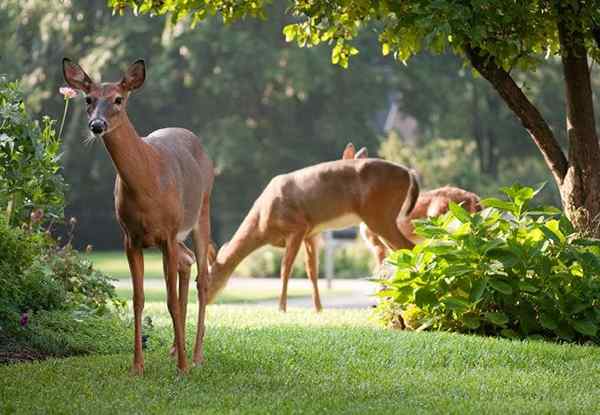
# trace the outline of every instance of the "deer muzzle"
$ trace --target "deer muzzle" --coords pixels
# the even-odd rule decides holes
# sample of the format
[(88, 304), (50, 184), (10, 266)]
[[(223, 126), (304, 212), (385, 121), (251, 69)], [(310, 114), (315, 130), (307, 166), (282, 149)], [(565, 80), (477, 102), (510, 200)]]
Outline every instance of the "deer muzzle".
[(107, 122), (104, 120), (100, 118), (94, 118), (96, 119), (92, 119), (89, 123), (89, 128), (92, 133), (96, 135), (100, 135), (106, 132), (107, 126)]

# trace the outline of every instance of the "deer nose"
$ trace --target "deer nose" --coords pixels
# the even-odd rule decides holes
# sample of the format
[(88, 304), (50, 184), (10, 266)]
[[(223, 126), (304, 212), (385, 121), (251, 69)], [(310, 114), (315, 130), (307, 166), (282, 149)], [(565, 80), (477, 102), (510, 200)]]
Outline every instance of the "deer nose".
[(106, 130), (107, 126), (106, 122), (103, 120), (99, 119), (95, 119), (89, 122), (89, 128), (92, 132), (93, 133), (97, 135), (102, 133)]

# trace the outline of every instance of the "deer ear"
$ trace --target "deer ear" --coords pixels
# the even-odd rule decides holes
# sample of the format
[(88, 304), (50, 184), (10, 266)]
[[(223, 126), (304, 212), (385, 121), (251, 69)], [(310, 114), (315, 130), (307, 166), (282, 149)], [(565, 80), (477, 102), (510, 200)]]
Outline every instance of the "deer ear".
[(92, 80), (78, 64), (74, 63), (68, 58), (63, 58), (63, 74), (64, 78), (68, 85), (75, 89), (83, 91), (88, 94), (93, 84)]
[(353, 159), (355, 155), (355, 148), (353, 144), (352, 143), (348, 143), (345, 148), (342, 155), (342, 159), (344, 160), (349, 159)]
[(143, 85), (145, 78), (145, 64), (143, 59), (139, 59), (130, 66), (125, 73), (120, 83), (123, 88), (128, 91), (132, 91), (139, 88)]
[(368, 152), (366, 148), (367, 147), (363, 147), (355, 154), (354, 158), (356, 159), (367, 158), (368, 156)]

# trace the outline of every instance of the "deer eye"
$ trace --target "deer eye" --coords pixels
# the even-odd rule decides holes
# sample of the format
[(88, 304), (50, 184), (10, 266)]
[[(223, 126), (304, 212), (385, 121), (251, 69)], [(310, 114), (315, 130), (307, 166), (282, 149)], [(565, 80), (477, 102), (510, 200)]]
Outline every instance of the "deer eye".
[(114, 103), (118, 105), (121, 105), (123, 101), (123, 98), (121, 97), (116, 97)]
[(90, 96), (86, 96), (85, 99), (86, 104), (91, 105), (93, 101), (91, 97)]

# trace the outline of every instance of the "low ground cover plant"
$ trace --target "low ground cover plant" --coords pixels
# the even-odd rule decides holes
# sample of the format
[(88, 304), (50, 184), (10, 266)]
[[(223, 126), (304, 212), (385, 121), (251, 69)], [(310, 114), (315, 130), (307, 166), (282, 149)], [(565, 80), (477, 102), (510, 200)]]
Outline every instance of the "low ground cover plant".
[(505, 336), (513, 338), (541, 337), (572, 341), (599, 341), (600, 315), (600, 241), (575, 232), (573, 226), (559, 209), (548, 207), (535, 207), (532, 201), (541, 188), (536, 189), (516, 185), (502, 189), (508, 199), (485, 198), (482, 203), (486, 208), (481, 212), (472, 215), (454, 203), (446, 215), (421, 221), (416, 224), (416, 232), (427, 239), (412, 250), (401, 250), (393, 253), (389, 259), (394, 268), (394, 276), (380, 281), (386, 287), (378, 294), (385, 299), (379, 307), (380, 316), (387, 323), (401, 320), (409, 328), (422, 330), (427, 328)]

